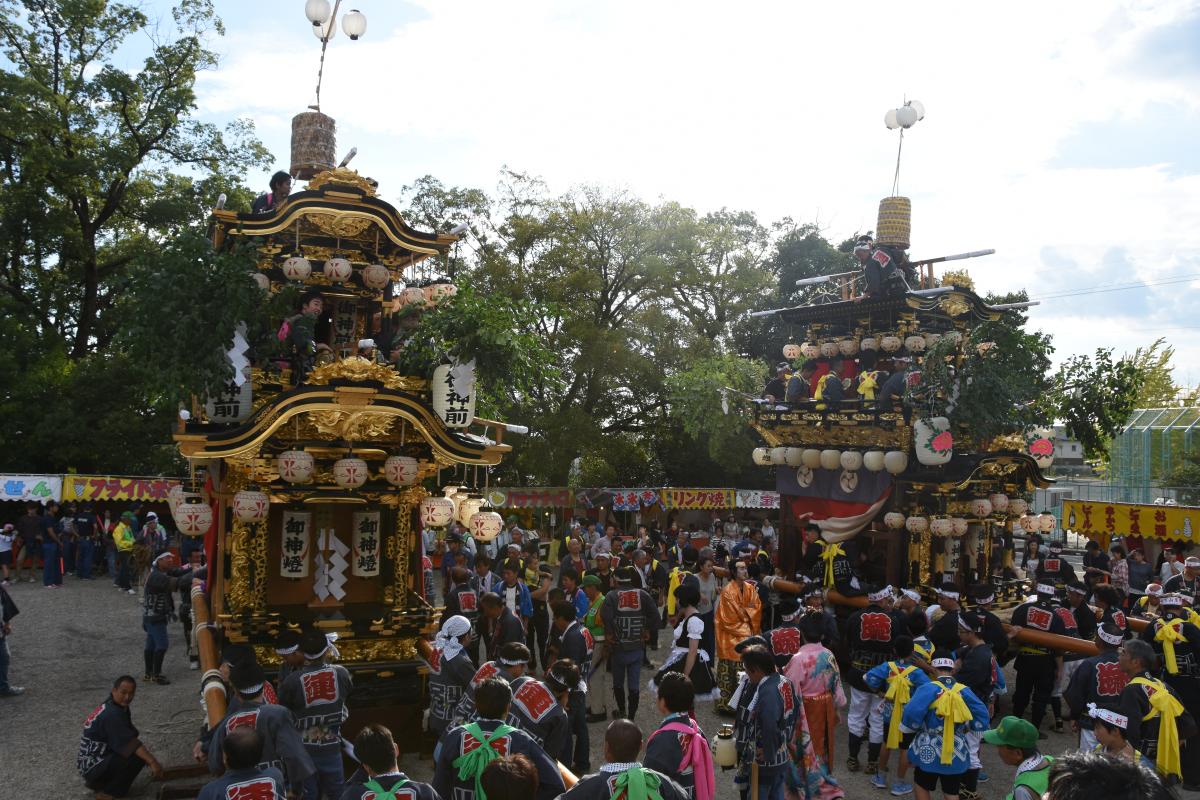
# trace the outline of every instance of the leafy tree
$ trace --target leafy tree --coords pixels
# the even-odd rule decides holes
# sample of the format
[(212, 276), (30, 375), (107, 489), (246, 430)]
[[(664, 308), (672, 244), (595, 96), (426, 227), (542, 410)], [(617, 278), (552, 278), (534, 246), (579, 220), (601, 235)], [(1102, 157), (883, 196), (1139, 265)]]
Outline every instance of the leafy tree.
[(1136, 407), (1137, 398), (1145, 382), (1145, 374), (1130, 357), (1114, 360), (1112, 349), (1098, 348), (1092, 357), (1076, 355), (1064, 362), (1052, 379), (1051, 393), (1047, 397), (1046, 407), (1065, 424), (1069, 435), (1080, 441), (1086, 456), (1108, 462), (1111, 439), (1127, 421)]
[[(1135, 408), (1158, 408), (1179, 405), (1181, 400), (1180, 389), (1173, 380), (1173, 368), (1170, 364), (1174, 354), (1174, 348), (1166, 344), (1165, 338), (1159, 338), (1147, 348), (1138, 347), (1130, 359), (1143, 376), (1143, 384), (1135, 400)], [(1189, 399), (1184, 397), (1184, 404), (1190, 404)]]

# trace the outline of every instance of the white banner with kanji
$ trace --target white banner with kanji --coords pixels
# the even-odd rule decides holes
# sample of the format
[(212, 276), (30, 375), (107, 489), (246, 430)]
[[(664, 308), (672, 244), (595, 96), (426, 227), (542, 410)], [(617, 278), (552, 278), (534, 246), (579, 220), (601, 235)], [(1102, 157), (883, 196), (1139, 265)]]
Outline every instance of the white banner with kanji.
[(380, 569), (380, 512), (359, 512), (353, 514), (352, 574), (356, 577), (373, 577), (379, 575)]
[(282, 523), (282, 545), (280, 575), (285, 578), (303, 578), (309, 576), (309, 553), (311, 541), (312, 514), (308, 512), (284, 511)]

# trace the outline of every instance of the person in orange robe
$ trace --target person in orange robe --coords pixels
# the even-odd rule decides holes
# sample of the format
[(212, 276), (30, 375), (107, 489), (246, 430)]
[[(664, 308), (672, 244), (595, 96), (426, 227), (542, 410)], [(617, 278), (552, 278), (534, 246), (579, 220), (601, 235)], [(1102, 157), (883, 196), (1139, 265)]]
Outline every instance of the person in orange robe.
[(744, 560), (733, 563), (732, 568), (733, 578), (722, 591), (719, 597), (715, 615), (717, 668), (717, 683), (721, 696), (716, 708), (722, 715), (731, 715), (735, 712), (728, 704), (737, 686), (737, 674), (741, 664), (740, 656), (735, 649), (738, 643), (760, 631), (762, 608), (756, 584), (748, 580), (748, 565)]

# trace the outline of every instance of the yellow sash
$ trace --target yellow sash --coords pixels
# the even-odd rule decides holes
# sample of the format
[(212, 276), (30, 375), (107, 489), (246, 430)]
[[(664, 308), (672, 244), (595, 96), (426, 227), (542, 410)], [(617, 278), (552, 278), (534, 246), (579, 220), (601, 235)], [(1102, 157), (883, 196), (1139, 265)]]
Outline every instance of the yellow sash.
[(820, 557), (825, 561), (825, 569), (824, 584), (827, 588), (835, 585), (833, 563), (837, 556), (845, 556), (845, 552), (838, 543), (823, 543), (823, 550)]
[(874, 371), (869, 371), (861, 374), (857, 391), (858, 394), (867, 400), (874, 400), (878, 385), (877, 380), (878, 372)]
[(885, 694), (885, 699), (892, 701), (892, 711), (885, 746), (892, 750), (897, 749), (901, 740), (900, 725), (900, 720), (903, 708), (911, 698), (911, 692), (912, 684), (908, 677), (917, 667), (911, 665), (899, 671), (897, 663), (889, 663), (889, 675), (887, 679), (888, 687)]
[(953, 763), (954, 745), (954, 725), (970, 721), (973, 717), (961, 694), (966, 687), (961, 684), (956, 683), (949, 687), (942, 686), (942, 690), (932, 705), (933, 710), (943, 719), (943, 739), (940, 757), (942, 764), (947, 765)]
[(1159, 716), (1160, 721), (1156, 760), (1157, 771), (1165, 776), (1174, 775), (1181, 777), (1180, 748), (1177, 719), (1183, 712), (1183, 706), (1170, 692), (1162, 681), (1144, 677), (1135, 677), (1129, 683), (1145, 686), (1154, 690), (1149, 696), (1150, 710), (1143, 718), (1143, 722)]
[(1172, 620), (1162, 624), (1155, 633), (1155, 640), (1162, 644), (1166, 669), (1169, 674), (1177, 674), (1178, 668), (1175, 657), (1175, 642), (1186, 642), (1186, 637), (1181, 633), (1182, 620)]

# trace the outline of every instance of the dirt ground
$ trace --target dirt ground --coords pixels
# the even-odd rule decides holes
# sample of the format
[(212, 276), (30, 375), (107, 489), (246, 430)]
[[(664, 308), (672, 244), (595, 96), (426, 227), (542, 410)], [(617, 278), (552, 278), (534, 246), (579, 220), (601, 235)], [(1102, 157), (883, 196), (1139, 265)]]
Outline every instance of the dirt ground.
[[(74, 767), (81, 722), (106, 696), (114, 678), (123, 672), (142, 677), (142, 639), (138, 598), (119, 592), (103, 575), (89, 582), (68, 578), (64, 590), (46, 590), (39, 582), (15, 585), (9, 591), (21, 610), (9, 641), (12, 658), (10, 681), (27, 689), (21, 698), (0, 699), (0, 748), (4, 765), (0, 770), (0, 798), (63, 796), (67, 798), (90, 798)], [(165, 765), (187, 764), (202, 720), (198, 694), (200, 673), (188, 670), (180, 625), (171, 626), (171, 646), (164, 669), (172, 685), (140, 685), (131, 710), (143, 740)], [(845, 771), (846, 736), (844, 721), (837, 733), (835, 775), (842, 782), (848, 799), (891, 797), (869, 785), (869, 777)], [(986, 744), (982, 756), (990, 781), (980, 785), (984, 798), (998, 800), (1010, 792), (1013, 769), (1002, 764)], [(405, 754), (400, 767), (413, 779), (428, 780), (432, 773), (432, 761)], [(711, 737), (723, 721), (707, 702), (698, 709), (698, 719)], [(602, 764), (603, 723), (591, 724), (592, 768)], [(657, 727), (659, 717), (648, 697), (636, 721), (647, 734)], [(158, 797), (161, 786), (144, 774), (134, 786), (133, 797)], [(1073, 737), (1051, 733), (1044, 744), (1046, 753), (1055, 754), (1070, 748)], [(718, 797), (730, 800), (737, 798), (730, 773), (717, 773)], [(660, 662), (665, 650), (651, 653), (653, 661)], [(1200, 799), (1200, 793), (1183, 796)]]

